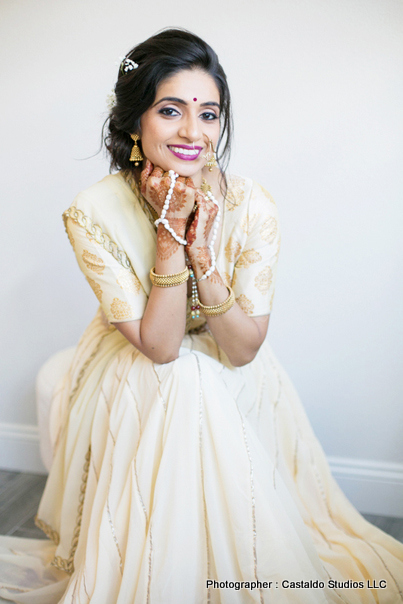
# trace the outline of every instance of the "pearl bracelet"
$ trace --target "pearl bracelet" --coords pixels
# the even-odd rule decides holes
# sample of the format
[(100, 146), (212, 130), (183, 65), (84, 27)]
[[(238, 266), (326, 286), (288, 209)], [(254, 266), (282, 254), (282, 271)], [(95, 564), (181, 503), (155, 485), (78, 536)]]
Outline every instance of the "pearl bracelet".
[(165, 217), (167, 212), (169, 208), (169, 205), (172, 195), (176, 180), (179, 175), (172, 170), (169, 170), (169, 175), (171, 179), (171, 184), (166, 197), (160, 216), (154, 223), (157, 227), (161, 223), (164, 227), (180, 245), (187, 245), (187, 241), (176, 234), (173, 228), (169, 225), (169, 221)]

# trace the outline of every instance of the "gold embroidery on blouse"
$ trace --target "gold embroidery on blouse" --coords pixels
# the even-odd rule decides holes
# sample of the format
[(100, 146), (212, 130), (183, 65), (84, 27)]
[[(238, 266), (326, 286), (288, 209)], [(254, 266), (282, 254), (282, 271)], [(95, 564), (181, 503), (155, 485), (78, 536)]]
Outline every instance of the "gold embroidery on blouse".
[(127, 271), (123, 269), (121, 269), (117, 277), (116, 281), (119, 286), (124, 290), (129, 291), (135, 294), (139, 294), (141, 285), (139, 280), (135, 274)]
[(238, 206), (241, 204), (245, 197), (244, 188), (245, 184), (245, 180), (237, 176), (230, 176), (228, 180), (228, 189), (225, 200), (225, 208), (230, 211), (234, 210)]
[(271, 243), (275, 240), (275, 237), (277, 233), (277, 220), (273, 217), (268, 217), (262, 224), (260, 230), (260, 235), (262, 239), (266, 242)]
[(269, 192), (263, 187), (260, 184), (259, 186), (262, 192), (265, 196), (271, 203), (275, 204), (275, 202), (273, 198)]
[(105, 265), (102, 259), (91, 253), (87, 250), (84, 250), (82, 256), (83, 261), (89, 269), (99, 274), (102, 274), (105, 268)]
[(95, 241), (93, 237), (92, 237), (90, 233), (86, 232), (86, 236), (87, 238), (90, 242), (94, 242)]
[(222, 270), (221, 275), (222, 279), (225, 285), (229, 287), (230, 285), (231, 287), (231, 278), (229, 274), (227, 272), (223, 271)]
[(35, 524), (45, 533), (47, 537), (51, 539), (57, 546), (60, 542), (60, 538), (59, 533), (55, 530), (43, 520), (39, 519), (38, 515), (36, 515), (34, 519)]
[(99, 302), (101, 303), (102, 299), (102, 296), (103, 292), (100, 285), (95, 281), (89, 277), (86, 277), (86, 278), (88, 282), (95, 294)]
[(231, 236), (228, 241), (226, 246), (225, 247), (225, 255), (229, 263), (235, 262), (236, 257), (237, 259), (242, 249), (240, 243), (238, 242)]
[(259, 273), (255, 278), (255, 286), (262, 294), (266, 294), (270, 287), (272, 280), (273, 275), (271, 268), (268, 266), (261, 271)]
[(115, 297), (111, 304), (111, 312), (114, 318), (118, 320), (130, 319), (133, 315), (133, 310), (131, 306), (126, 302), (119, 299)]
[(85, 229), (93, 237), (96, 242), (103, 246), (105, 250), (112, 254), (117, 261), (125, 268), (134, 272), (129, 259), (126, 253), (118, 247), (116, 243), (110, 239), (110, 237), (103, 231), (99, 225), (93, 223), (90, 217), (86, 216), (82, 211), (73, 206), (72, 206), (62, 214), (63, 218), (66, 230), (67, 230), (67, 220), (69, 217)]
[(236, 298), (236, 301), (242, 310), (248, 315), (252, 314), (254, 309), (254, 304), (243, 294), (240, 295), (240, 296)]
[(251, 264), (258, 262), (262, 259), (260, 253), (253, 249), (243, 251), (236, 264), (236, 268), (249, 268)]
[(257, 214), (248, 215), (241, 220), (240, 226), (247, 236), (251, 231), (255, 225), (259, 217), (259, 215)]

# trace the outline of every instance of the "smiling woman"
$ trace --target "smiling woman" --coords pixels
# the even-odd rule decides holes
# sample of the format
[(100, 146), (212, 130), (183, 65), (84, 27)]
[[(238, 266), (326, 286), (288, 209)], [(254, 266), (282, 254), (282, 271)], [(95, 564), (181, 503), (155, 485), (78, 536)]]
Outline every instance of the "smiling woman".
[[(200, 188), (202, 181), (202, 170), (204, 166), (206, 156), (211, 150), (211, 144), (216, 147), (219, 139), (220, 131), (220, 95), (214, 80), (209, 74), (199, 69), (182, 71), (161, 83), (158, 89), (156, 101), (143, 115), (140, 122), (142, 147), (145, 155), (154, 165), (160, 166), (165, 170), (173, 169), (184, 176), (191, 176), (195, 185)], [(189, 161), (189, 165), (182, 163)], [(192, 95), (197, 94), (197, 98)]]
[(326, 459), (290, 381), (270, 349), (266, 337), (273, 298), (280, 239), (276, 205), (267, 190), (249, 178), (225, 174), (231, 139), (230, 97), (225, 75), (214, 51), (199, 37), (181, 30), (165, 30), (134, 48), (122, 61), (115, 89), (116, 102), (107, 121), (106, 144), (115, 172), (79, 194), (64, 216), (66, 231), (80, 267), (101, 306), (80, 340), (69, 371), (55, 390), (50, 419), (53, 461), (35, 522), (53, 542), (0, 537), (0, 597), (19, 603), (167, 604), (292, 602), (296, 604), (403, 602), (403, 546), (365, 520), (344, 497), (330, 473)]

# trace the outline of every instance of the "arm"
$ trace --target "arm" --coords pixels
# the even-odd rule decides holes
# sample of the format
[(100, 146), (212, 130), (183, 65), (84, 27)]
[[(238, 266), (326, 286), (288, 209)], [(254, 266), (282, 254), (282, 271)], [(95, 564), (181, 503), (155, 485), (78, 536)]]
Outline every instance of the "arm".
[[(187, 282), (180, 285), (171, 287), (160, 287), (152, 286), (146, 309), (141, 320), (115, 323), (116, 328), (139, 350), (154, 362), (167, 363), (177, 358), (185, 330), (186, 320), (187, 288)], [(179, 237), (185, 238), (186, 223), (195, 203), (195, 187), (190, 179), (177, 179), (166, 218)], [(166, 229), (160, 224), (157, 231), (157, 242), (155, 270), (156, 274), (166, 275), (180, 272), (186, 267), (184, 246), (178, 243)], [(152, 205), (159, 215), (171, 182), (169, 177), (164, 177), (162, 168), (153, 168), (152, 163), (148, 162), (142, 174), (142, 193)]]
[[(224, 314), (216, 317), (207, 317), (207, 323), (217, 342), (227, 355), (232, 365), (237, 366), (242, 366), (252, 361), (255, 357), (266, 336), (269, 322), (269, 315), (253, 318), (247, 316), (236, 302), (231, 309)], [(199, 297), (202, 304), (209, 306), (221, 304), (228, 296), (228, 291), (217, 271), (209, 278), (198, 283)], [(197, 279), (203, 274), (200, 265), (193, 265)]]
[[(279, 243), (275, 205), (273, 201), (268, 202), (268, 194), (263, 191), (259, 185), (255, 185), (253, 196), (253, 216), (259, 216), (259, 221), (254, 220), (253, 225), (248, 232), (248, 238), (242, 254), (235, 265), (234, 276), (236, 282), (234, 286), (235, 294), (241, 305), (235, 304), (226, 314), (207, 318), (208, 325), (217, 342), (226, 353), (233, 366), (242, 366), (252, 361), (263, 342), (267, 333), (272, 296), (274, 289), (275, 272)], [(187, 234), (187, 239), (189, 243), (187, 251), (197, 278), (201, 277), (211, 265), (211, 260), (204, 231), (208, 218), (196, 214)], [(208, 306), (218, 305), (227, 299), (228, 291), (216, 269), (208, 279), (198, 282), (199, 299), (202, 304)], [(245, 312), (254, 312), (257, 316), (249, 317)], [(245, 300), (249, 308), (245, 309)], [(202, 209), (202, 203), (197, 204)], [(196, 224), (198, 218), (201, 224)], [(206, 207), (204, 214), (209, 211)]]

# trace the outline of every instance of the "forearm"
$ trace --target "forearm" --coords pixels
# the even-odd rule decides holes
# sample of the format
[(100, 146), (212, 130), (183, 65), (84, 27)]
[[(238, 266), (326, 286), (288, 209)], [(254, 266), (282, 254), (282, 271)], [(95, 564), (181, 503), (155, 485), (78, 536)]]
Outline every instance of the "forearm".
[[(228, 311), (221, 315), (211, 317), (207, 317), (208, 326), (218, 344), (224, 350), (233, 366), (241, 366), (251, 362), (257, 353), (265, 337), (267, 331), (268, 319), (256, 320), (247, 316), (236, 302)], [(198, 283), (199, 299), (202, 304), (208, 306), (219, 305), (228, 298), (228, 290), (216, 270), (211, 277)]]
[[(169, 287), (152, 286), (147, 306), (140, 325), (140, 337), (144, 354), (159, 362), (168, 362), (177, 357), (184, 334), (186, 321), (187, 282), (180, 285)], [(175, 241), (162, 225), (159, 225), (157, 235), (157, 244), (155, 268), (155, 273), (159, 275), (167, 275), (181, 272), (186, 267), (184, 247)], [(182, 228), (176, 225), (177, 233), (184, 234), (184, 224)]]
[[(154, 362), (161, 363), (167, 363), (177, 358), (179, 350), (184, 334), (186, 322), (187, 281), (179, 285), (168, 287), (160, 287), (152, 285), (146, 308), (141, 320), (115, 323), (116, 328), (124, 335), (129, 342)], [(176, 243), (160, 224), (157, 233), (157, 244), (155, 270), (156, 275), (168, 275), (181, 272), (186, 267), (184, 250), (183, 246)]]

